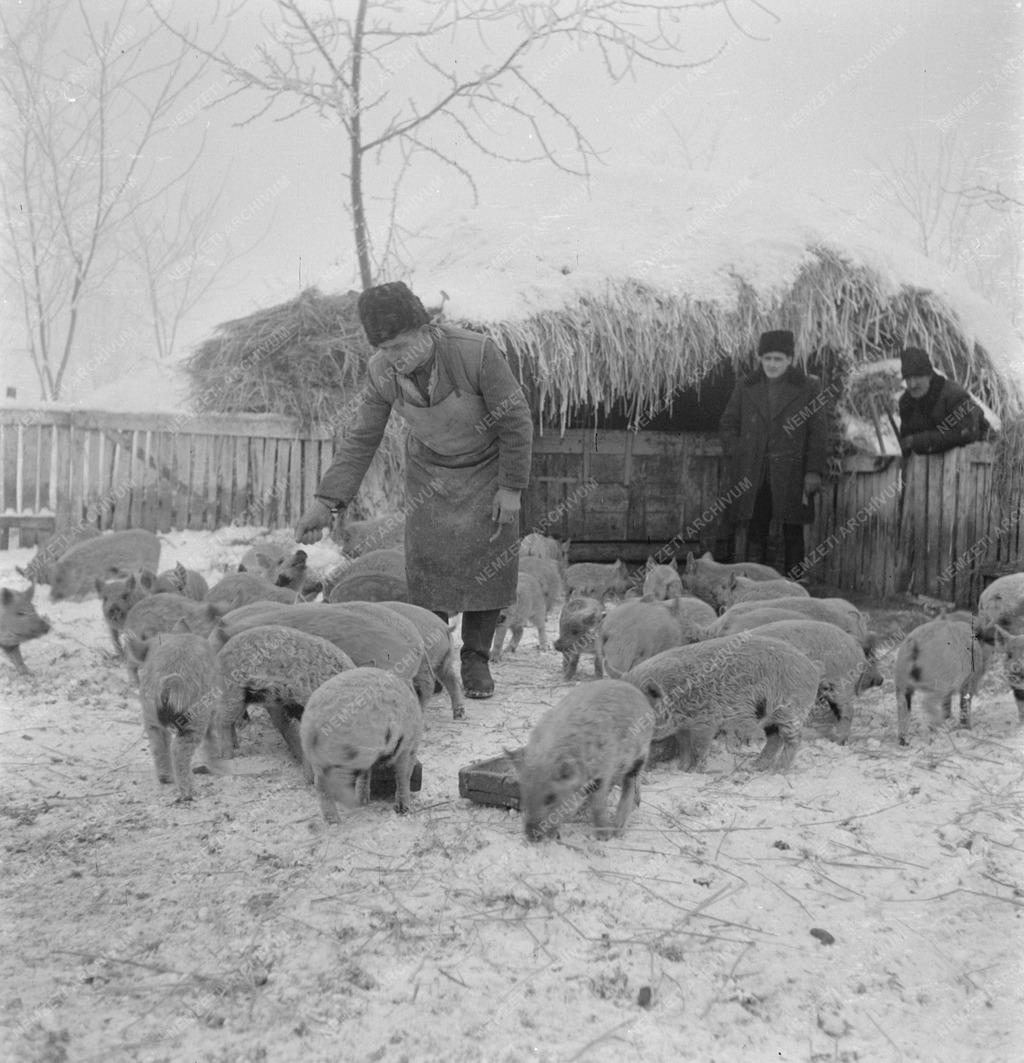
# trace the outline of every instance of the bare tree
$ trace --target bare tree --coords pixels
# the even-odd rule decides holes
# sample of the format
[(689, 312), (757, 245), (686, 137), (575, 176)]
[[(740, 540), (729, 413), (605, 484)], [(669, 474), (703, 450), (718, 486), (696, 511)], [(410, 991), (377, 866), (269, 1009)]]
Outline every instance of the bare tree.
[[(173, 26), (149, 0), (152, 10), (170, 31), (217, 65), (236, 86), (234, 94), (254, 89), (264, 93), (265, 102), (247, 121), (252, 121), (279, 106), (285, 109), (279, 121), (306, 111), (337, 119), (347, 135), (347, 198), (361, 282), (368, 287), (401, 236), (394, 213), (395, 184), (391, 185), (389, 230), (376, 255), (368, 216), (367, 169), (387, 155), (402, 179), (416, 160), (429, 155), (453, 170), (477, 198), (477, 187), (469, 166), (437, 146), (456, 133), (481, 154), (513, 164), (542, 161), (585, 177), (598, 154), (575, 118), (561, 104), (540, 60), (547, 46), (561, 46), (564, 59), (586, 47), (599, 50), (609, 80), (619, 81), (643, 65), (682, 69), (710, 63), (722, 49), (689, 59), (683, 14), (699, 9), (721, 8), (740, 30), (728, 0), (690, 0), (680, 3), (653, 3), (648, 0), (555, 0), (529, 4), (518, 0), (442, 0), (421, 6), (419, 21), (400, 0), (358, 0), (353, 16), (337, 10), (335, 0), (276, 0), (277, 24), (264, 26), (266, 38), (248, 61), (235, 61), (217, 49), (201, 45), (197, 26)], [(390, 82), (409, 66), (415, 69), (418, 89), (414, 98), (401, 97)], [(535, 148), (527, 154), (509, 153), (503, 142), (518, 130), (527, 133)], [(472, 36), (490, 57), (479, 63), (467, 62), (468, 51), (458, 45)], [(758, 0), (747, 0), (751, 7), (767, 10)]]
[(969, 216), (973, 205), (962, 197), (957, 190), (966, 184), (970, 170), (970, 163), (958, 149), (955, 132), (941, 132), (932, 153), (925, 152), (914, 137), (908, 136), (902, 160), (891, 159), (880, 171), (887, 197), (912, 221), (919, 250), (945, 265), (950, 265), (962, 248), (969, 225)]
[[(175, 206), (168, 198), (194, 167), (203, 145), (171, 171), (154, 156), (157, 142), (171, 127), (168, 118), (189, 86), (203, 73), (184, 45), (156, 58), (152, 53), (149, 30), (130, 20), (127, 0), (101, 25), (90, 14), (85, 0), (39, 0), (24, 12), (0, 11), (0, 28), (6, 40), (0, 85), (12, 118), (2, 185), (6, 247), (3, 268), (19, 299), (28, 349), (44, 399), (58, 399), (78, 342), (83, 313), (91, 299), (110, 281), (145, 214), (158, 202), (161, 213), (172, 214)], [(71, 36), (63, 23), (74, 18), (75, 57), (61, 43)]]

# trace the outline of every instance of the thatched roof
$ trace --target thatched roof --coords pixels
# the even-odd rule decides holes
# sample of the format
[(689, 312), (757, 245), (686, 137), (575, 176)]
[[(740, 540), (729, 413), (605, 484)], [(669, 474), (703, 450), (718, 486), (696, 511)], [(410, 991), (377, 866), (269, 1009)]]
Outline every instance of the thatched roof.
[(359, 386), (370, 351), (356, 313), (357, 292), (327, 295), (311, 287), (292, 300), (216, 326), (215, 334), (196, 348), (182, 365), (189, 377), (191, 403), (198, 412), (265, 412), (292, 415), (304, 425), (330, 419), (339, 407), (339, 398)]
[(967, 386), (1003, 417), (1024, 411), (1024, 368), (1020, 337), (997, 309), (986, 304), (959, 280), (919, 255), (867, 230), (858, 219), (839, 214), (819, 201), (773, 191), (748, 180), (701, 178), (651, 168), (596, 178), (589, 197), (581, 189), (559, 200), (535, 187), (517, 188), (518, 198), (438, 222), (435, 240), (420, 245), (413, 284), (425, 302), (445, 291), (447, 318), (485, 328), (507, 349), (545, 418), (564, 425), (574, 405), (606, 406), (624, 400), (637, 418), (664, 407), (679, 388), (695, 386), (725, 358), (738, 370), (749, 364), (760, 330), (791, 327), (801, 358), (828, 349), (854, 365), (890, 358), (904, 345), (925, 346), (941, 370)]

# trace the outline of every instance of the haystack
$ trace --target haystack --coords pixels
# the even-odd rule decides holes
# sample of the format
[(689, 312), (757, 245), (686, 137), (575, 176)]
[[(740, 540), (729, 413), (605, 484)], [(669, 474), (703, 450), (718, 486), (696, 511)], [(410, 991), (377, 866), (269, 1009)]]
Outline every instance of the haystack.
[(190, 379), (192, 405), (200, 412), (276, 413), (294, 417), (304, 426), (328, 420), (347, 396), (357, 389), (371, 351), (360, 326), (356, 308), (357, 293), (323, 295), (316, 287), (307, 289), (293, 300), (218, 325), (213, 336), (199, 345), (183, 365)]

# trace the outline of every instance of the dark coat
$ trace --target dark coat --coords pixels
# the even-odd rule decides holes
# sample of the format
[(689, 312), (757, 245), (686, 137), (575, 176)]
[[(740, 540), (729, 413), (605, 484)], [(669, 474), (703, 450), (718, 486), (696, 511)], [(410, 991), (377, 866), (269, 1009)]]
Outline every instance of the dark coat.
[(516, 600), (519, 522), (496, 525), (492, 519), (493, 500), (498, 487), (520, 490), (528, 486), (532, 451), (532, 422), (529, 406), (503, 355), (491, 340), (479, 334), (441, 324), (430, 328), (433, 350), (422, 377), (423, 393), (413, 376), (398, 371), (380, 354), (371, 358), (359, 407), (336, 447), (334, 459), (314, 493), (327, 501), (347, 504), (354, 495), (379, 444), (393, 407), (409, 424), (406, 442), (405, 554), (409, 599), (413, 604), (450, 613), (499, 609)]
[(753, 512), (755, 497), (766, 474), (771, 488), (773, 519), (783, 523), (807, 523), (813, 519), (813, 507), (803, 502), (804, 476), (808, 473), (824, 474), (827, 466), (827, 427), (825, 401), (819, 379), (792, 365), (777, 386), (781, 389), (776, 414), (772, 416), (769, 407), (768, 381), (761, 367), (740, 381), (734, 389), (719, 424), (719, 435), (729, 470), (727, 485), (731, 500), (730, 515), (734, 521), (749, 521)]
[(988, 426), (981, 410), (962, 386), (937, 373), (933, 373), (929, 389), (921, 399), (915, 400), (905, 391), (899, 398), (898, 407), (900, 419), (900, 443), (903, 450), (918, 454), (939, 453), (983, 439)]

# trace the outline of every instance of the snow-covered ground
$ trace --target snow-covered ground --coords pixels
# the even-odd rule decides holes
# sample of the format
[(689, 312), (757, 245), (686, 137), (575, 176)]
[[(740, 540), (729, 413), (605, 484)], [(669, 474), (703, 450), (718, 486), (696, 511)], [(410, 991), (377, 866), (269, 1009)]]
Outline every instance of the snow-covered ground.
[[(929, 732), (916, 712), (909, 749), (896, 746), (891, 654), (884, 660), (885, 686), (861, 697), (850, 743), (840, 749), (813, 723), (793, 769), (784, 775), (751, 772), (755, 747), (720, 741), (705, 774), (684, 774), (663, 763), (645, 772), (643, 800), (621, 840), (596, 841), (583, 818), (567, 823), (558, 842), (528, 844), (518, 814), (471, 804), (458, 796), (457, 769), (523, 743), (534, 720), (567, 692), (557, 653), (540, 653), (534, 632), (496, 667), (498, 694), (454, 722), (443, 693), (429, 705), (422, 747), (423, 787), (406, 818), (377, 801), (327, 829), (298, 766), (264, 713), (256, 709), (230, 776), (197, 776), (197, 800), (174, 805), (173, 788), (158, 786), (140, 726), (137, 696), (111, 650), (97, 599), (49, 604), (38, 590), (53, 632), (22, 647), (32, 677), (1, 673), (4, 851), (2, 897), (3, 1057), (20, 1061), (453, 1061), (501, 1063), (593, 1061), (980, 1061), (1004, 1063), (1024, 1057), (1021, 962), (1024, 922), (1024, 737), (997, 659), (974, 706), (975, 729)], [(166, 534), (160, 567), (182, 560), (214, 580), (241, 556), (255, 530)], [(33, 551), (0, 553), (0, 586), (22, 587), (15, 570)], [(870, 609), (878, 630), (907, 627), (924, 616)]]

